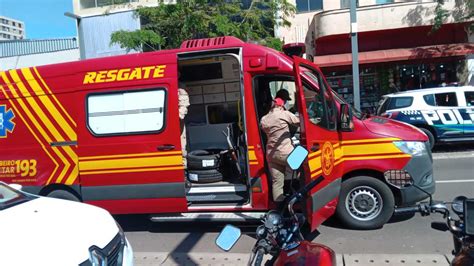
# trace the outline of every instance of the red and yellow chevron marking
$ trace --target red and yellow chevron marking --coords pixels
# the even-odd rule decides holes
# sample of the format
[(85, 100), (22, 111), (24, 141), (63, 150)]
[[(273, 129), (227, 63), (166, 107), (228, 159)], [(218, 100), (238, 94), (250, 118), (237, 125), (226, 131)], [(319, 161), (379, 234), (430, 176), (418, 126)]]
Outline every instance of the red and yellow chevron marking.
[(20, 70), (11, 70), (7, 72), (1, 72), (0, 77), (7, 86), (0, 88), (5, 97), (13, 107), (30, 132), (38, 142), (49, 158), (53, 161), (55, 168), (48, 178), (46, 185), (53, 183), (63, 183), (69, 185), (73, 184), (77, 181), (78, 173), (77, 156), (75, 148), (69, 146), (57, 147), (51, 147), (51, 142), (77, 141), (76, 131), (75, 133), (76, 124), (51, 91), (40, 75), (36, 68), (25, 68)]
[(79, 167), (81, 175), (101, 174), (120, 173), (146, 172), (151, 171), (182, 170), (183, 170), (182, 157), (181, 151), (173, 151), (171, 152), (139, 153), (140, 154), (119, 154), (99, 156), (81, 157), (79, 159)]
[[(341, 145), (337, 144), (333, 145), (334, 153), (334, 167), (345, 161), (360, 160), (374, 160), (385, 159), (406, 158), (410, 158), (411, 156), (404, 153), (395, 146), (392, 142), (400, 139), (394, 138), (378, 138), (376, 139), (366, 139), (358, 140), (342, 141)], [(322, 174), (321, 159), (321, 150), (313, 153), (309, 154), (309, 163), (312, 179)]]

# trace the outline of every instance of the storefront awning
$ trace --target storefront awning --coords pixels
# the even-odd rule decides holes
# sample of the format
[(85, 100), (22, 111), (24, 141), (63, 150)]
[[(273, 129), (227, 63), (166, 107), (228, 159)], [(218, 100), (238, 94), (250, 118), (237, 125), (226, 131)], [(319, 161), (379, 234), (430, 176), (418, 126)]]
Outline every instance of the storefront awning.
[[(367, 64), (384, 62), (403, 61), (418, 59), (438, 58), (443, 57), (464, 56), (470, 54), (474, 54), (474, 44), (466, 43), (459, 44), (455, 44), (439, 45), (418, 47), (414, 48), (394, 49), (381, 50), (365, 52), (359, 52), (359, 64)], [(343, 54), (337, 54), (333, 55), (317, 56), (314, 58), (314, 62), (322, 68), (327, 67), (347, 66), (352, 64), (352, 57), (351, 53), (347, 53)]]

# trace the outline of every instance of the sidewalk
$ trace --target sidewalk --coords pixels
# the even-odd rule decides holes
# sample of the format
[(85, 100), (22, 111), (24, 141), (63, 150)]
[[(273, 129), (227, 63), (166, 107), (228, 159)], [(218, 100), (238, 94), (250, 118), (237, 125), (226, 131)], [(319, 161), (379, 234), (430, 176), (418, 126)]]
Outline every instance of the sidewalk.
[[(192, 253), (188, 254), (184, 253), (177, 253), (173, 254), (161, 252), (134, 252), (135, 261), (135, 266), (168, 265), (246, 265), (250, 254), (246, 253)], [(452, 255), (428, 254), (337, 254), (337, 266), (364, 266), (368, 265), (401, 266), (409, 266), (413, 265), (422, 266), (430, 266), (449, 265), (448, 260), (452, 259)]]

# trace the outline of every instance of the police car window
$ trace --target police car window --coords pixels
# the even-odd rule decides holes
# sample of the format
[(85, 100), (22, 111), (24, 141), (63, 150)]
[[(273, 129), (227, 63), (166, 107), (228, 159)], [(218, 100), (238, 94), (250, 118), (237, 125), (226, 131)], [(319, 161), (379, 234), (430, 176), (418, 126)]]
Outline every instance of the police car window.
[(423, 98), (426, 104), (432, 106), (436, 106), (435, 98), (433, 94), (427, 94), (429, 95), (424, 95)]
[(469, 106), (474, 106), (474, 91), (466, 91), (465, 93), (466, 105)]
[(164, 126), (165, 110), (164, 112), (166, 94), (164, 89), (154, 89), (156, 90), (136, 91), (128, 91), (103, 94), (92, 94), (87, 97), (87, 118), (88, 128), (96, 135), (111, 135), (136, 133), (155, 132), (160, 131)]
[(458, 105), (456, 95), (454, 92), (449, 92), (451, 93), (439, 93), (435, 94), (436, 105), (439, 106), (456, 106)]
[(411, 106), (411, 105), (413, 101), (413, 97), (395, 97), (391, 99), (387, 109), (389, 110), (403, 108)]

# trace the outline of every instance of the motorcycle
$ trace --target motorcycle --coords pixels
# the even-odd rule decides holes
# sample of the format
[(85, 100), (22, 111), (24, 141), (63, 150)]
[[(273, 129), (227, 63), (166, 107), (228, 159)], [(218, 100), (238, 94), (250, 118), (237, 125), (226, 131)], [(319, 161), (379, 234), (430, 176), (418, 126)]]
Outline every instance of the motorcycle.
[[(321, 176), (312, 181), (304, 187), (292, 194), (285, 203), (286, 208), (281, 211), (271, 210), (262, 217), (262, 225), (258, 226), (256, 232), (257, 239), (247, 265), (261, 265), (265, 254), (270, 254), (272, 258), (269, 263), (273, 265), (336, 265), (336, 259), (335, 252), (328, 247), (320, 244), (312, 243), (304, 238), (301, 232), (301, 227), (305, 222), (305, 216), (295, 212), (293, 208), (294, 204), (304, 199), (309, 191), (321, 182), (324, 178)], [(241, 236), (241, 232), (239, 228), (227, 224), (216, 239), (216, 245), (225, 251), (229, 251)], [(294, 176), (308, 155), (308, 151), (301, 146), (297, 146), (287, 158), (287, 163), (293, 171)]]
[[(436, 230), (443, 231), (443, 232), (448, 231), (453, 235), (454, 248), (452, 252), (454, 258), (450, 264), (454, 266), (474, 266), (474, 199), (469, 199), (464, 196), (458, 196), (451, 202), (434, 202), (430, 194), (414, 184), (412, 179), (406, 180), (397, 180), (396, 184), (388, 180), (393, 186), (404, 186), (411, 185), (429, 195), (429, 203), (419, 203), (414, 206), (398, 208), (395, 209), (394, 214), (396, 215), (420, 213), (423, 216), (427, 216), (433, 213), (443, 214), (444, 222), (432, 222), (431, 227)], [(455, 213), (457, 217), (453, 217), (448, 206), (451, 205), (451, 210)]]

